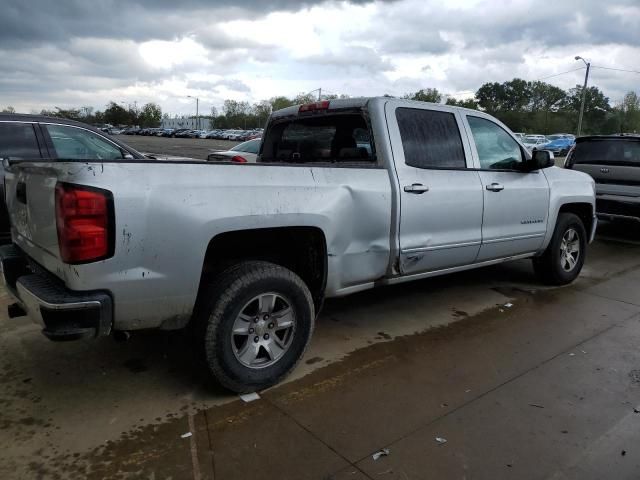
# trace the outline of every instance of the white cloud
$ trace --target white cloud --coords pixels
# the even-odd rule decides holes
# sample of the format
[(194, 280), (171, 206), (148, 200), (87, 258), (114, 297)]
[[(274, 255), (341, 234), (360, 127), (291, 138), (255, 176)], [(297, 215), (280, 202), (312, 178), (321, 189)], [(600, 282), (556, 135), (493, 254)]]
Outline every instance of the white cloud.
[[(189, 95), (198, 96), (204, 106), (220, 106), (225, 98), (254, 102), (277, 95), (292, 96), (322, 87), (325, 92), (355, 95), (402, 94), (432, 86), (446, 93), (467, 96), (485, 82), (502, 81), (517, 77), (532, 81), (582, 66), (572, 58), (578, 54), (601, 66), (640, 70), (640, 7), (635, 0), (567, 0), (551, 6), (542, 0), (513, 0), (507, 3), (487, 0), (401, 0), (390, 2), (361, 0), (356, 2), (311, 0), (302, 3), (291, 0), (269, 2), (235, 1), (233, 8), (202, 0), (152, 3), (145, 0), (130, 0), (125, 8), (109, 8), (106, 3), (89, 8), (84, 2), (59, 2), (8, 0), (7, 14), (0, 18), (0, 62), (4, 66), (0, 84), (0, 106), (12, 105), (22, 112), (44, 108), (91, 105), (101, 109), (110, 100), (126, 103), (156, 101), (169, 113), (190, 113), (194, 107)], [(594, 68), (590, 82), (614, 100), (638, 85), (639, 75)], [(583, 70), (546, 80), (565, 89), (582, 82)], [(16, 18), (30, 18), (30, 24), (17, 29)]]
[(171, 69), (177, 66), (195, 68), (206, 68), (210, 63), (207, 58), (207, 50), (200, 44), (191, 38), (187, 37), (178, 40), (170, 41), (154, 40), (141, 43), (138, 49), (142, 58), (146, 63), (155, 68), (167, 70)]

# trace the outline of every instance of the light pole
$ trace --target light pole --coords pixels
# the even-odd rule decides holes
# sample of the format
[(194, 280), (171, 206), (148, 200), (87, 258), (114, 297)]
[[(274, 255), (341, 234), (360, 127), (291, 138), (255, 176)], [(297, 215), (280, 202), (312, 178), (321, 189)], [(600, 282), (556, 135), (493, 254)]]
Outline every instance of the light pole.
[(309, 92), (307, 92), (307, 95), (317, 91), (318, 93), (318, 101), (321, 101), (322, 93), (322, 88), (317, 88), (319, 89), (315, 89)]
[(188, 94), (188, 98), (195, 98), (196, 102), (196, 129), (200, 130), (199, 119), (199, 99), (200, 98), (189, 95)]
[(588, 79), (590, 68), (590, 63), (580, 56), (576, 56), (574, 60), (581, 60), (585, 63), (586, 67), (586, 71), (583, 89), (579, 117), (577, 132), (577, 136), (579, 137), (581, 133), (582, 123), (585, 103), (586, 97), (586, 92)]

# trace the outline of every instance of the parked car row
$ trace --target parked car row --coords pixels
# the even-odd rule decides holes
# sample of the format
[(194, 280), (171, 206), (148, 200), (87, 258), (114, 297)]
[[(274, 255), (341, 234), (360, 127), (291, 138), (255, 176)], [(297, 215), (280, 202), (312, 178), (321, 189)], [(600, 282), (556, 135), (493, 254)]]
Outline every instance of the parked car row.
[(182, 128), (178, 129), (168, 128), (144, 128), (130, 127), (124, 129), (108, 128), (102, 129), (105, 133), (113, 134), (155, 136), (178, 138), (201, 138), (218, 139), (238, 141), (245, 141), (261, 137), (263, 129), (240, 130), (234, 129), (218, 129), (210, 130)]
[(549, 135), (531, 134), (526, 135), (521, 133), (516, 134), (522, 142), (525, 147), (530, 151), (542, 149), (552, 151), (554, 155), (565, 156), (573, 145), (575, 144), (575, 136), (571, 134), (561, 133)]

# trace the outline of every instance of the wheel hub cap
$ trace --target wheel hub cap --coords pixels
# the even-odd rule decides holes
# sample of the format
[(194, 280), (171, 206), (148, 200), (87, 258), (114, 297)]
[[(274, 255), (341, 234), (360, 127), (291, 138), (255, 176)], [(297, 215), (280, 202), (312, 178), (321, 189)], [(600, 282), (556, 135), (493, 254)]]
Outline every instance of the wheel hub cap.
[(571, 228), (564, 233), (561, 243), (560, 250), (560, 261), (562, 269), (567, 272), (572, 271), (577, 265), (580, 255), (580, 239), (578, 234), (575, 229)]
[(296, 319), (290, 301), (282, 295), (270, 292), (256, 296), (244, 305), (234, 322), (230, 340), (235, 357), (243, 366), (254, 369), (264, 368), (272, 365), (282, 358), (291, 346), (296, 326)]

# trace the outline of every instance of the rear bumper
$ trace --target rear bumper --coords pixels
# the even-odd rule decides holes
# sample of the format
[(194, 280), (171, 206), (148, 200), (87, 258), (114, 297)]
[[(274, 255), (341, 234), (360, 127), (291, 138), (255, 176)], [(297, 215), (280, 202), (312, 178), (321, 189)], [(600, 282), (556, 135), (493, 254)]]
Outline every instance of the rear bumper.
[(7, 290), (32, 320), (41, 326), (43, 334), (52, 340), (69, 340), (106, 335), (110, 334), (113, 316), (112, 299), (108, 293), (99, 291), (85, 292), (78, 292), (67, 289), (60, 280), (28, 262), (26, 255), (14, 245), (5, 245), (0, 247), (0, 267), (2, 271), (2, 280)]

